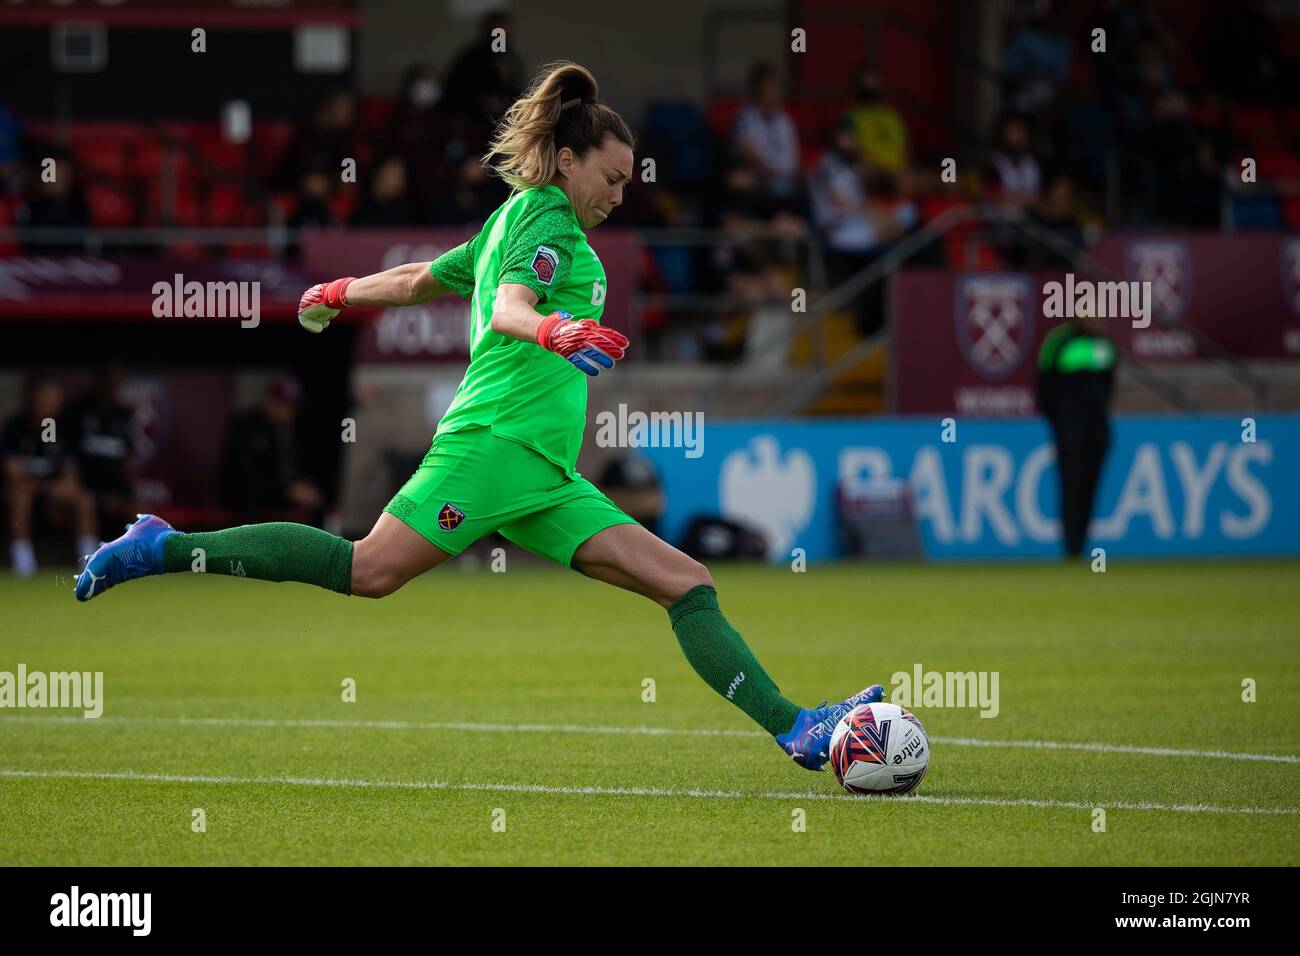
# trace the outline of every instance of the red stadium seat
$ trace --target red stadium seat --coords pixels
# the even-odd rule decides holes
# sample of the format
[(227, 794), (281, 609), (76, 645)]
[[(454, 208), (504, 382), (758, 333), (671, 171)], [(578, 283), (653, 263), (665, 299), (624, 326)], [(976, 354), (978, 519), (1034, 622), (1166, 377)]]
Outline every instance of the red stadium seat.
[(209, 194), (206, 220), (208, 224), (215, 226), (232, 226), (236, 227), (261, 224), (264, 218), (262, 211), (251, 205), (245, 198), (241, 189), (235, 185), (224, 183), (217, 183), (212, 186)]
[(106, 227), (127, 227), (135, 224), (133, 206), (128, 196), (122, 189), (102, 183), (91, 183), (86, 186), (86, 195), (92, 223), (97, 226)]
[(817, 132), (820, 121), (818, 108), (815, 103), (804, 100), (792, 100), (786, 104), (786, 109), (791, 118), (802, 143), (812, 143), (816, 144), (818, 139)]
[(1266, 107), (1245, 107), (1233, 111), (1231, 118), (1232, 133), (1235, 139), (1253, 149), (1284, 144), (1285, 137), (1278, 113), (1274, 109)]
[(9, 200), (2, 194), (0, 194), (0, 255), (9, 255), (16, 254), (18, 249), (12, 238), (12, 234), (9, 230), (13, 223), (15, 212), (15, 204)]
[(800, 149), (800, 167), (806, 173), (812, 171), (825, 153), (825, 149), (819, 145), (815, 145), (801, 142)]
[(83, 171), (95, 175), (114, 178), (124, 178), (127, 174), (127, 166), (120, 142), (111, 142), (91, 141), (82, 143), (77, 150), (77, 161)]
[(395, 97), (370, 96), (361, 101), (359, 113), (359, 124), (362, 136), (377, 142), (383, 139), (391, 124), (397, 101)]
[(287, 121), (255, 122), (251, 143), (256, 175), (260, 179), (264, 181), (273, 173), (294, 135), (294, 123)]
[(1300, 231), (1300, 196), (1284, 199), (1282, 206), (1284, 219), (1287, 226), (1293, 231)]
[(709, 124), (716, 134), (725, 141), (729, 139), (738, 113), (742, 104), (742, 100), (735, 97), (716, 97), (710, 105), (708, 114)]
[[(1300, 179), (1300, 159), (1290, 149), (1271, 148), (1259, 150), (1254, 157), (1257, 162), (1258, 180)], [(1240, 162), (1236, 165), (1240, 168)]]
[(359, 195), (356, 187), (345, 187), (340, 189), (332, 198), (329, 205), (332, 213), (338, 222), (347, 223), (359, 201)]

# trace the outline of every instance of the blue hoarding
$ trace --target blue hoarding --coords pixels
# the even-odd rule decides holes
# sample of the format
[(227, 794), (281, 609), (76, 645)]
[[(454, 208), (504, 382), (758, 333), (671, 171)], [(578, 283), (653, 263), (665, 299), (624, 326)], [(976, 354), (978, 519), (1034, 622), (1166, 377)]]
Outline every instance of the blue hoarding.
[[(1054, 556), (1060, 553), (1059, 495), (1052, 437), (1043, 421), (956, 420), (946, 441), (941, 420), (885, 418), (818, 422), (764, 421), (707, 423), (701, 448), (642, 448), (658, 468), (667, 500), (661, 531), (668, 540), (677, 542), (691, 518), (701, 515), (727, 515), (759, 528), (767, 536), (772, 561), (788, 560), (792, 548), (802, 548), (811, 561), (838, 557), (835, 487), (894, 478), (910, 485), (926, 556), (938, 559)], [(1154, 556), (1231, 554), (1269, 555), (1300, 554), (1300, 415), (1259, 415), (1243, 425), (1244, 414), (1200, 417), (1116, 417), (1087, 545), (1119, 554)]]

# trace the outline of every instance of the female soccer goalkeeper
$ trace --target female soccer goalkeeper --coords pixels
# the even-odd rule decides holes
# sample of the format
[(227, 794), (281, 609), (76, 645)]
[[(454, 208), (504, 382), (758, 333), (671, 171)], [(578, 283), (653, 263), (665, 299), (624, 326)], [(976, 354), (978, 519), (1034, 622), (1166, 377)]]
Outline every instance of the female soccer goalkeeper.
[(525, 549), (655, 601), (665, 608), (687, 660), (703, 680), (760, 724), (799, 765), (819, 771), (826, 761), (830, 734), (844, 712), (884, 695), (878, 684), (836, 705), (804, 710), (784, 697), (722, 612), (707, 568), (649, 533), (574, 470), (586, 419), (587, 378), (613, 368), (629, 343), (623, 335), (600, 324), (606, 274), (583, 233), (611, 215), (632, 175), (634, 139), (622, 117), (597, 100), (597, 84), (588, 69), (563, 61), (544, 69), (529, 91), (508, 110), (485, 158), (515, 190), (475, 237), (430, 263), (413, 263), (361, 278), (342, 278), (308, 289), (299, 305), (301, 325), (318, 333), (345, 307), (393, 307), (421, 303), (451, 291), (471, 300), (471, 351), (468, 369), (420, 467), (391, 500), (368, 535), (355, 543), (303, 524), (265, 523), (206, 533), (183, 534), (155, 516), (143, 515), (120, 538), (97, 549), (76, 583), (76, 598), (87, 601), (121, 582), (154, 574), (189, 571), (197, 548), (205, 554), (206, 571), (276, 581), (298, 581), (350, 595), (383, 598), (495, 530)]

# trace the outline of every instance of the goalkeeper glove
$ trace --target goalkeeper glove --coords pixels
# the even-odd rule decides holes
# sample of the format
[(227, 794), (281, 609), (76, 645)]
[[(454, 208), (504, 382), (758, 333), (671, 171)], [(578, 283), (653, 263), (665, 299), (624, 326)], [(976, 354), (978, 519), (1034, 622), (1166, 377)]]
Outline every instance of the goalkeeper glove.
[(300, 301), (298, 313), (298, 320), (303, 327), (312, 332), (319, 333), (325, 329), (342, 308), (346, 306), (345, 295), (348, 286), (355, 278), (348, 277), (313, 286), (304, 293)]
[(543, 319), (538, 327), (536, 339), (539, 345), (562, 356), (581, 371), (590, 376), (597, 376), (602, 369), (610, 369), (623, 358), (630, 341), (621, 333), (605, 327), (590, 319), (574, 320), (572, 314), (558, 311)]

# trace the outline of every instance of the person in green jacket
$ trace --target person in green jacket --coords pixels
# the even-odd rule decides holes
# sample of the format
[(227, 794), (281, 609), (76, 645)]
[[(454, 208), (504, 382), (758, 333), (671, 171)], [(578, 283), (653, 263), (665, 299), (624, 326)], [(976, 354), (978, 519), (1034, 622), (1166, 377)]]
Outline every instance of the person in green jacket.
[(1094, 317), (1081, 317), (1068, 320), (1048, 333), (1038, 355), (1036, 392), (1039, 407), (1051, 425), (1057, 454), (1064, 550), (1068, 559), (1082, 554), (1102, 467), (1110, 442), (1109, 409), (1112, 395), (1117, 351), (1102, 322)]

